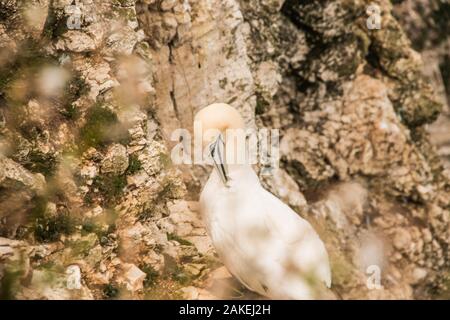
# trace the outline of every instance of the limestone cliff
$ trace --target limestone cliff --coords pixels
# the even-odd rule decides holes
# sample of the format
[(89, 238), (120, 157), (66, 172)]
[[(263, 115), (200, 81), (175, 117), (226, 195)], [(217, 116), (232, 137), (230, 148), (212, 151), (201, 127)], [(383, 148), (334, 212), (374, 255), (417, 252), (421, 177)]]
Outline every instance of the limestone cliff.
[[(211, 168), (171, 163), (172, 131), (178, 128), (192, 129), (193, 114), (212, 102), (227, 102), (241, 111), (249, 128), (280, 128), (281, 167), (270, 175), (260, 175), (265, 186), (315, 226), (329, 251), (333, 277), (332, 291), (337, 298), (432, 298), (449, 297), (450, 179), (448, 168), (448, 106), (450, 71), (448, 55), (448, 2), (436, 0), (427, 12), (419, 0), (391, 1), (337, 0), (315, 1), (277, 0), (0, 0), (0, 299), (103, 299), (124, 298), (143, 299), (256, 297), (231, 280), (214, 253), (198, 213), (197, 198)], [(376, 4), (380, 10), (380, 29), (368, 28), (369, 6)], [(379, 269), (380, 286), (371, 287), (372, 265)], [(427, 37), (419, 37), (417, 30), (431, 30)]]

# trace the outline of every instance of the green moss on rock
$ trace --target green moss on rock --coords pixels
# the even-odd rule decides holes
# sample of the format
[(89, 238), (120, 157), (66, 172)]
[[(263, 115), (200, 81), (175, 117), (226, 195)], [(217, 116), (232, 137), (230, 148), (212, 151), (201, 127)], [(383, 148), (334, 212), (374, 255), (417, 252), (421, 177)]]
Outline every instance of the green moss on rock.
[[(22, 80), (28, 82), (33, 81), (39, 71), (46, 66), (57, 65), (57, 60), (53, 57), (49, 55), (42, 50), (42, 43), (32, 39), (26, 39), (20, 43), (17, 49), (17, 53), (6, 63), (0, 67), (0, 96), (4, 97), (13, 105), (24, 103), (25, 101), (14, 101), (12, 100), (18, 98), (9, 95), (9, 90), (13, 88), (15, 80)], [(28, 91), (21, 94), (26, 100), (34, 94), (33, 90), (33, 86), (29, 86)]]
[(62, 234), (69, 235), (75, 232), (76, 228), (75, 229), (76, 224), (73, 218), (71, 218), (69, 214), (65, 213), (59, 213), (55, 216), (49, 217), (43, 217), (35, 219), (34, 230), (34, 235), (36, 240), (42, 242), (52, 242), (58, 240)]
[(89, 89), (89, 86), (80, 75), (81, 74), (75, 73), (71, 80), (67, 83), (64, 91), (65, 95), (63, 99), (63, 104), (61, 110), (60, 108), (60, 113), (69, 120), (76, 120), (80, 117), (80, 112), (74, 103), (77, 99), (86, 94)]
[(156, 281), (159, 277), (160, 276), (159, 272), (154, 269), (151, 265), (149, 265), (145, 264), (147, 265), (142, 265), (138, 268), (141, 269), (146, 275), (146, 277), (143, 282), (144, 288), (149, 288), (155, 285)]
[[(103, 246), (109, 243), (110, 241), (109, 235), (115, 232), (116, 228), (116, 223), (109, 221), (98, 221), (100, 219), (92, 218), (88, 218), (82, 224), (81, 234), (84, 235), (92, 233), (98, 237), (101, 246)], [(101, 220), (106, 220), (102, 218), (101, 218)]]
[(165, 153), (160, 153), (159, 158), (162, 168), (167, 168), (171, 165), (171, 161), (170, 156)]
[(182, 245), (191, 246), (193, 246), (193, 244), (187, 240), (184, 239), (173, 233), (167, 233), (167, 237), (169, 241), (173, 240), (176, 241)]
[(425, 124), (434, 122), (442, 111), (442, 104), (435, 99), (434, 99), (430, 89), (425, 85), (405, 84), (407, 85), (400, 86), (397, 90), (399, 97), (393, 101), (396, 112), (401, 116), (401, 119), (404, 124), (411, 128), (415, 128)]
[(120, 288), (117, 285), (110, 283), (106, 285), (105, 285), (102, 292), (103, 292), (103, 294), (104, 298), (109, 299), (113, 299), (117, 298), (120, 292)]
[(87, 257), (90, 253), (91, 249), (98, 243), (98, 239), (96, 235), (94, 234), (89, 234), (79, 239), (71, 241), (66, 241), (65, 246), (66, 244), (66, 247), (71, 249), (72, 256), (76, 258), (83, 258)]
[(3, 275), (0, 280), (0, 300), (11, 300), (15, 299), (18, 288), (20, 281), (20, 279), (23, 275), (23, 270), (12, 265), (7, 265), (3, 271)]
[(263, 98), (261, 94), (256, 94), (256, 101), (255, 114), (258, 115), (264, 114), (268, 109), (270, 107), (268, 102)]
[(137, 155), (133, 154), (129, 156), (129, 165), (126, 173), (129, 175), (131, 175), (137, 172), (142, 169), (142, 162), (138, 159)]
[(69, 235), (75, 232), (78, 220), (71, 216), (69, 212), (63, 211), (56, 212), (55, 214), (50, 214), (47, 212), (48, 198), (44, 197), (36, 197), (33, 202), (35, 204), (30, 213), (32, 220), (31, 228), (35, 239), (40, 242), (50, 242), (57, 241), (62, 234)]
[(82, 153), (90, 147), (102, 147), (111, 142), (121, 142), (128, 139), (128, 134), (126, 130), (119, 125), (117, 115), (112, 111), (106, 107), (100, 104), (96, 104), (90, 108), (86, 116), (86, 122), (79, 132), (79, 149)]
[(26, 163), (23, 163), (24, 167), (28, 169), (33, 172), (43, 173), (42, 174), (47, 177), (51, 177), (55, 173), (58, 163), (57, 159), (55, 155), (51, 153), (44, 153), (38, 150), (31, 150), (27, 157)]
[(113, 205), (122, 194), (127, 184), (126, 175), (100, 175), (95, 177), (92, 184), (94, 188), (98, 189), (98, 191), (104, 200), (106, 205)]
[(43, 35), (50, 39), (55, 39), (62, 35), (68, 30), (67, 25), (67, 19), (64, 15), (63, 10), (52, 5), (51, 5), (49, 9), (47, 19), (45, 23), (44, 28)]

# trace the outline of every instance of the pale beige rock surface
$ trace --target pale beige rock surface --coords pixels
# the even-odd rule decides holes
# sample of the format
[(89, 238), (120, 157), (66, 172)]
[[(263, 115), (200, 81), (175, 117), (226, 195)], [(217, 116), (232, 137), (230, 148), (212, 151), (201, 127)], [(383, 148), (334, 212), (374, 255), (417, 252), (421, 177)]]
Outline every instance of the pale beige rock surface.
[[(378, 1), (384, 13), (380, 31), (368, 30), (365, 26), (367, 0), (304, 2), (289, 0), (177, 0), (77, 1), (74, 9), (71, 1), (28, 1), (25, 10), (21, 10), (22, 0), (0, 1), (0, 280), (0, 298), (45, 299), (172, 299), (260, 298), (242, 288), (220, 263), (204, 228), (196, 201), (211, 168), (172, 164), (169, 151), (179, 141), (170, 137), (176, 127), (191, 130), (194, 113), (213, 102), (226, 102), (240, 110), (249, 128), (275, 128), (280, 130), (280, 167), (272, 171), (256, 166), (263, 185), (314, 225), (329, 251), (333, 277), (332, 295), (341, 298), (400, 299), (448, 297), (450, 224), (450, 175), (443, 170), (447, 157), (447, 108), (433, 124), (448, 93), (447, 43), (440, 30), (447, 25), (433, 25), (434, 17), (449, 8), (435, 2), (423, 12), (412, 5), (417, 16), (404, 14), (405, 7), (420, 0), (403, 1), (393, 7), (389, 1)], [(374, 265), (382, 271), (379, 289), (369, 289), (367, 268)], [(415, 30), (435, 30), (424, 44)]]

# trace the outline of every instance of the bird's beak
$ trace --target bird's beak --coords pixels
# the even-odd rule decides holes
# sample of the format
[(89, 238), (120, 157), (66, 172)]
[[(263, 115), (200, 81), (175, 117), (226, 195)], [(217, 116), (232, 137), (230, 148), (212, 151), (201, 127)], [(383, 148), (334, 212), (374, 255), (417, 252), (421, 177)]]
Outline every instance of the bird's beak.
[(225, 147), (225, 143), (223, 139), (221, 134), (219, 134), (215, 141), (210, 145), (210, 154), (213, 161), (214, 166), (218, 173), (221, 179), (225, 186), (229, 186), (227, 184), (229, 180), (227, 167), (224, 159), (225, 151), (224, 152)]

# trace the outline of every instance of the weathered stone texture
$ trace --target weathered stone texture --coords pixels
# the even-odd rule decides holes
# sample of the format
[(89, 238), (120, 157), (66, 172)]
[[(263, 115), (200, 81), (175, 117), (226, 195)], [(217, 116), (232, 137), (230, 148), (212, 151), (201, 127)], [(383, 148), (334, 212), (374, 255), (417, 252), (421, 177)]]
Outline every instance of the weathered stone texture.
[[(192, 129), (193, 114), (212, 102), (226, 102), (240, 110), (250, 128), (278, 128), (281, 132), (281, 165), (271, 176), (261, 175), (262, 184), (313, 224), (325, 242), (331, 258), (334, 294), (341, 298), (431, 298), (449, 295), (450, 181), (439, 156), (446, 157), (448, 135), (445, 117), (434, 123), (448, 94), (448, 51), (441, 32), (417, 40), (415, 30), (448, 28), (439, 14), (446, 11), (435, 2), (431, 10), (421, 12), (421, 1), (373, 1), (382, 9), (381, 30), (368, 30), (366, 25), (368, 0), (301, 1), (287, 0), (156, 0), (74, 1), (40, 1), (0, 0), (0, 280), (0, 298), (46, 299), (177, 298), (205, 299), (231, 296), (220, 283), (231, 280), (218, 261), (199, 216), (196, 200), (210, 169), (198, 166), (177, 166), (169, 160), (174, 128)], [(381, 269), (381, 288), (369, 290), (367, 268), (375, 265)], [(420, 25), (410, 21), (404, 9), (411, 2), (420, 14)], [(426, 68), (427, 57), (433, 57), (434, 69)], [(428, 80), (438, 73), (442, 77), (436, 82)], [(251, 293), (244, 291), (242, 298), (254, 298)]]

